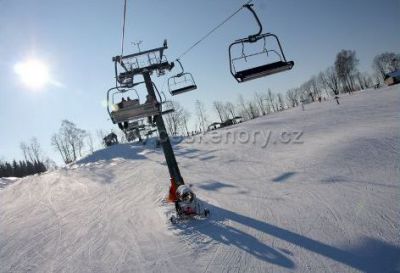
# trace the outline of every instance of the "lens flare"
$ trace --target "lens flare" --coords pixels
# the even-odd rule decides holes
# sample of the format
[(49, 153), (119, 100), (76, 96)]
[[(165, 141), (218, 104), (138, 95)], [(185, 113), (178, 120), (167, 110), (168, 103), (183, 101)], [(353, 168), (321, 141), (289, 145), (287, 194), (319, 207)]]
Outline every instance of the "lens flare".
[(14, 70), (16, 74), (20, 77), (21, 81), (28, 87), (32, 89), (42, 89), (45, 85), (49, 83), (50, 79), (47, 65), (40, 61), (35, 59), (31, 59), (24, 62), (18, 63), (14, 66)]

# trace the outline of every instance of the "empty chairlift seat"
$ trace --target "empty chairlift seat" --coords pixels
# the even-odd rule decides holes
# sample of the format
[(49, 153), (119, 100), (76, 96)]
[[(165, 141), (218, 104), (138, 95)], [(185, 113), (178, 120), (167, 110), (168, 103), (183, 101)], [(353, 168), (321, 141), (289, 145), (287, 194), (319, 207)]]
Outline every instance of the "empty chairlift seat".
[(195, 84), (190, 84), (176, 89), (170, 90), (171, 95), (176, 95), (187, 92), (192, 91), (196, 89), (197, 89), (197, 85)]
[(171, 113), (175, 111), (174, 106), (172, 101), (163, 101), (161, 104), (161, 114), (164, 115)]
[[(294, 61), (287, 61), (278, 37), (274, 34), (270, 33), (266, 33), (262, 34), (262, 25), (256, 13), (252, 8), (253, 4), (245, 4), (243, 7), (248, 9), (254, 17), (259, 27), (258, 33), (239, 39), (230, 44), (229, 51), (230, 71), (232, 75), (239, 83), (270, 75), (292, 69), (294, 65)], [(251, 60), (256, 60), (256, 63), (251, 64)], [(252, 48), (251, 53), (249, 53), (249, 48)], [(237, 65), (242, 68), (237, 69)], [(271, 60), (274, 56), (276, 57)]]
[(168, 79), (168, 89), (170, 93), (172, 96), (180, 94), (191, 91), (192, 91), (198, 88), (191, 73), (184, 72), (184, 70), (180, 60), (176, 60), (181, 68), (181, 72), (173, 76)]
[(234, 75), (238, 82), (243, 82), (254, 79), (270, 75), (288, 70), (293, 69), (291, 68), (295, 65), (293, 61), (286, 62), (282, 61), (272, 63), (263, 65), (236, 72)]

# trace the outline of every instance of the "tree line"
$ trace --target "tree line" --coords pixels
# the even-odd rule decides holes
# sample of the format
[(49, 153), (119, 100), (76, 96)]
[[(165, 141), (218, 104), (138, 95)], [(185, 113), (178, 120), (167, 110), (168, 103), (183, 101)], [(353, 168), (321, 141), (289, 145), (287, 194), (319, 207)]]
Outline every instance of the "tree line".
[(0, 177), (22, 177), (35, 174), (46, 172), (47, 170), (56, 168), (56, 165), (54, 161), (47, 157), (45, 157), (37, 138), (33, 137), (29, 142), (20, 142), (20, 148), (24, 157), (24, 160), (15, 160), (15, 159), (10, 162), (6, 161), (0, 161)]
[(49, 159), (44, 159), (43, 153), (37, 138), (33, 137), (28, 143), (24, 142), (21, 142), (20, 147), (24, 157), (24, 160), (20, 160), (18, 161), (14, 160), (11, 162), (0, 162), (0, 177), (22, 177), (39, 173), (46, 172), (53, 162)]
[[(377, 55), (373, 60), (372, 66), (375, 72), (374, 77), (366, 73), (361, 73), (358, 69), (359, 61), (354, 50), (341, 50), (336, 56), (334, 64), (309, 79), (299, 86), (286, 91), (286, 94), (272, 92), (271, 89), (255, 92), (253, 96), (245, 99), (242, 95), (238, 95), (237, 103), (217, 101), (212, 102), (212, 107), (220, 123), (240, 117), (244, 120), (248, 120), (280, 111), (306, 103), (315, 101), (324, 97), (325, 99), (344, 93), (351, 93), (358, 90), (369, 88), (378, 84), (382, 84), (386, 73), (400, 68), (400, 55), (392, 52), (387, 52)], [(92, 154), (95, 148), (92, 135), (84, 129), (78, 128), (76, 124), (67, 120), (63, 120), (59, 131), (52, 136), (51, 143), (55, 150), (59, 152), (63, 160), (67, 164), (75, 161), (89, 150)], [(163, 116), (168, 133), (173, 136), (178, 135), (189, 135), (195, 133), (207, 131), (209, 126), (212, 122), (206, 108), (205, 104), (199, 100), (195, 100), (194, 116), (176, 101), (172, 101), (175, 111)], [(103, 147), (103, 139), (106, 133), (99, 129), (96, 136)], [(126, 142), (126, 138), (122, 131), (117, 131), (118, 136), (121, 143)], [(189, 129), (191, 117), (193, 122), (192, 130)]]
[[(327, 99), (345, 93), (351, 93), (356, 91), (379, 86), (383, 84), (386, 74), (395, 70), (400, 69), (400, 54), (392, 52), (385, 52), (375, 56), (372, 63), (373, 75), (361, 72), (358, 69), (359, 61), (354, 50), (342, 50), (336, 54), (335, 62), (331, 66), (313, 76), (299, 86), (287, 90), (285, 94), (272, 92), (269, 88), (267, 90), (255, 92), (252, 97), (245, 98), (241, 95), (239, 95), (236, 103), (217, 101), (212, 102), (212, 108), (221, 123), (229, 119), (234, 119), (239, 116), (244, 120), (249, 120), (275, 112), (298, 106), (303, 103), (308, 103), (323, 99)], [(178, 102), (173, 102), (176, 111), (164, 117), (167, 127), (168, 132), (172, 135), (189, 135), (188, 125), (190, 113), (183, 108)], [(194, 132), (206, 132), (211, 121), (209, 115), (203, 102), (195, 100)]]
[(18, 178), (24, 177), (30, 175), (46, 172), (48, 170), (47, 169), (44, 162), (38, 161), (30, 162), (32, 161), (18, 161), (14, 160), (10, 163), (11, 162), (0, 162), (0, 177), (20, 177)]

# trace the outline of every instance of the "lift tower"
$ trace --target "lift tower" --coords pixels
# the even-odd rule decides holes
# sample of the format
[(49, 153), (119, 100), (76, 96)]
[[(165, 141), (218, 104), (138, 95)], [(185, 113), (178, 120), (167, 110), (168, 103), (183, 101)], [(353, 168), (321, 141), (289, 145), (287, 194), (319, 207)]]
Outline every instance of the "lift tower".
[(139, 52), (124, 56), (116, 56), (112, 58), (115, 65), (116, 88), (122, 90), (131, 88), (137, 84), (143, 83), (134, 81), (135, 76), (142, 76), (148, 93), (146, 103), (133, 107), (119, 110), (109, 111), (110, 117), (114, 123), (127, 121), (141, 118), (145, 115), (152, 116), (156, 124), (159, 133), (160, 141), (168, 168), (171, 180), (171, 188), (175, 195), (175, 189), (184, 184), (167, 131), (162, 117), (161, 102), (161, 98), (159, 93), (155, 91), (154, 84), (151, 79), (151, 75), (155, 72), (159, 76), (164, 75), (166, 70), (170, 71), (174, 66), (173, 62), (169, 63), (163, 53), (168, 47), (165, 39), (163, 46), (158, 48)]

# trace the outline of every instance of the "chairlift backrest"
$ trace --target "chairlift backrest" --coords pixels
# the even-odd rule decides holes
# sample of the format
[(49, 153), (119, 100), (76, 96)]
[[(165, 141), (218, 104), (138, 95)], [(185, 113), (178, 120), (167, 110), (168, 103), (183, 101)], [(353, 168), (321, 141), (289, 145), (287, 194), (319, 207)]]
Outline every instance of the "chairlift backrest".
[(112, 104), (117, 104), (121, 103), (121, 101), (117, 102), (115, 100), (116, 95), (120, 95), (122, 97), (118, 98), (121, 100), (123, 95), (124, 99), (125, 97), (125, 101), (122, 101), (123, 103), (127, 105), (135, 103), (139, 103), (140, 97), (139, 99), (139, 95), (136, 89), (132, 88), (128, 88), (126, 89), (118, 89), (112, 94), (111, 101)]
[(117, 76), (117, 80), (121, 87), (125, 87), (128, 88), (133, 86), (133, 76), (126, 72), (122, 72)]

